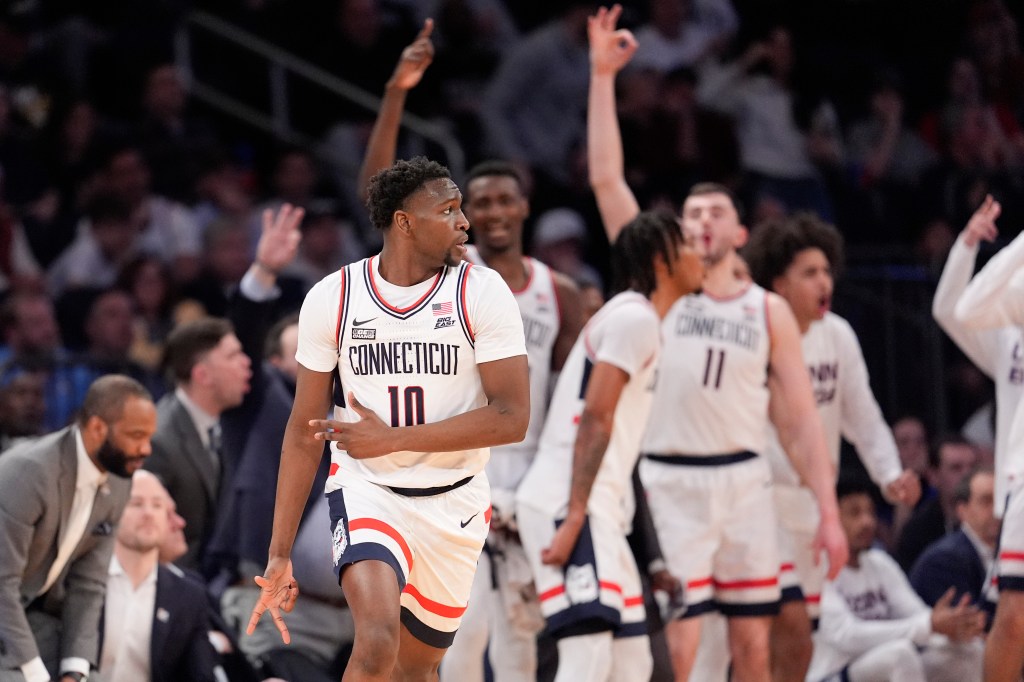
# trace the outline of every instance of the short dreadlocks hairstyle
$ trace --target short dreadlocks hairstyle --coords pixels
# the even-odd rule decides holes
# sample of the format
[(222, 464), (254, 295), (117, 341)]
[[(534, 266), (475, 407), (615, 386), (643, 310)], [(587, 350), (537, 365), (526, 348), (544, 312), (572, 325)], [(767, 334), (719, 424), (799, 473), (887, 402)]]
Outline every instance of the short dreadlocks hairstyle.
[(394, 213), (402, 209), (406, 200), (426, 183), (434, 179), (451, 178), (450, 172), (445, 166), (421, 156), (406, 160), (400, 160), (388, 168), (380, 171), (370, 179), (366, 203), (371, 221), (375, 228), (383, 231), (390, 227)]
[(648, 297), (656, 286), (654, 267), (655, 256), (660, 255), (671, 272), (673, 257), (684, 238), (676, 217), (664, 211), (646, 211), (641, 213), (624, 227), (612, 246), (613, 294), (630, 288)]
[(812, 248), (820, 249), (828, 260), (834, 276), (838, 276), (843, 261), (843, 239), (835, 228), (812, 213), (802, 212), (788, 218), (771, 220), (758, 225), (752, 232), (748, 242), (740, 252), (748, 264), (752, 278), (758, 285), (770, 290), (775, 279), (785, 273), (799, 252)]

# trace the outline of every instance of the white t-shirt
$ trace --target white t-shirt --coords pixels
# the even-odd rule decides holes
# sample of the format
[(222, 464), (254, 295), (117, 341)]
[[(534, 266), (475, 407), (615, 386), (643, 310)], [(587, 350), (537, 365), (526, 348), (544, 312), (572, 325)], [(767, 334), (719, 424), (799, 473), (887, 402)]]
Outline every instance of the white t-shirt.
[[(898, 478), (902, 470), (897, 449), (891, 432), (871, 391), (866, 365), (855, 333), (846, 320), (829, 312), (824, 318), (811, 324), (801, 341), (803, 357), (809, 373), (830, 456), (834, 467), (838, 470), (841, 441), (843, 436), (854, 445), (873, 481), (883, 487)], [(770, 435), (767, 456), (776, 486), (776, 497), (779, 502), (780, 521), (784, 523), (789, 519), (816, 525), (817, 505), (811, 492), (804, 487), (790, 496), (779, 496), (780, 488), (801, 486), (800, 479), (778, 440), (774, 427), (770, 426)]]
[[(530, 376), (530, 421), (526, 436), (523, 441), (493, 448), (486, 469), (492, 488), (514, 491), (529, 467), (535, 454), (547, 412), (553, 349), (559, 334), (561, 321), (559, 305), (551, 268), (536, 259), (526, 257), (523, 262), (529, 274), (527, 283), (520, 291), (512, 290), (523, 321)], [(486, 267), (476, 248), (469, 245), (467, 259), (481, 267)]]
[(569, 501), (575, 445), (587, 384), (593, 367), (599, 363), (613, 365), (630, 375), (615, 408), (611, 436), (588, 500), (588, 513), (611, 520), (625, 531), (631, 524), (635, 502), (633, 498), (631, 477), (639, 452), (639, 446), (648, 417), (653, 396), (654, 373), (660, 348), (660, 321), (649, 301), (639, 293), (630, 291), (617, 294), (589, 321), (574, 345), (559, 377), (542, 434), (537, 455), (517, 491), (517, 501), (558, 518), (565, 515)]
[(844, 567), (834, 581), (825, 583), (822, 593), (820, 625), (814, 635), (814, 650), (807, 680), (820, 680), (840, 670), (862, 654), (880, 645), (899, 639), (908, 639), (920, 646), (927, 644), (931, 634), (931, 610), (914, 591), (897, 563), (882, 550), (870, 549), (860, 554), (858, 568)]
[[(335, 418), (349, 423), (360, 419), (346, 403), (350, 392), (359, 402), (394, 427), (436, 422), (487, 405), (477, 365), (526, 353), (522, 323), (516, 303), (506, 284), (495, 272), (466, 263), (440, 269), (434, 278), (407, 288), (390, 284), (379, 275), (377, 255), (357, 262), (318, 282), (307, 295), (300, 312), (297, 362), (316, 372), (339, 372), (340, 388), (336, 393)], [(381, 485), (420, 488), (448, 485), (480, 472), (488, 459), (488, 448), (449, 452), (398, 452), (370, 459), (353, 459), (335, 443), (327, 492), (340, 488), (343, 477), (355, 475)]]
[(643, 443), (643, 452), (664, 455), (717, 455), (748, 451), (761, 455), (766, 448), (769, 396), (767, 378), (770, 355), (770, 338), (765, 289), (751, 285), (741, 293), (729, 299), (717, 299), (705, 294), (687, 295), (676, 301), (662, 323), (664, 346), (658, 374), (665, 379), (658, 382), (648, 428)]
[[(1012, 300), (1008, 288), (1018, 268), (1024, 264), (1024, 240), (1017, 238), (993, 258), (972, 280), (978, 247), (968, 247), (960, 236), (951, 250), (936, 291), (932, 309), (934, 318), (965, 354), (994, 381), (996, 390), (995, 457), (996, 478), (995, 500), (997, 516), (1002, 516), (1007, 495), (1011, 487), (1011, 476), (1019, 475), (1024, 460), (1019, 441), (1010, 441), (1011, 425), (1024, 391), (1024, 311)], [(959, 302), (966, 296), (962, 318)], [(1010, 447), (1012, 442), (1018, 442), (1017, 448)]]

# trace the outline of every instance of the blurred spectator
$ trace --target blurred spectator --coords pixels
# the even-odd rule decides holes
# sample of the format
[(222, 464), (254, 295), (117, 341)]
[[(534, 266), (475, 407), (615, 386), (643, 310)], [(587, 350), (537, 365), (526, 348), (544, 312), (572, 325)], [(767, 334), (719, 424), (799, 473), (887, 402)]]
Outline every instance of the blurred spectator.
[(993, 564), (995, 549), (999, 538), (1000, 524), (994, 513), (994, 477), (991, 469), (976, 469), (961, 480), (953, 494), (960, 527), (929, 545), (913, 565), (909, 575), (912, 586), (927, 604), (934, 605), (950, 587), (955, 588), (954, 602), (959, 601), (964, 594), (969, 595), (971, 604), (980, 605), (986, 578)]
[(872, 238), (892, 241), (894, 236), (908, 237), (908, 226), (917, 223), (921, 210), (920, 184), (925, 172), (937, 162), (938, 156), (905, 121), (905, 107), (902, 84), (896, 74), (884, 74), (878, 78), (869, 95), (867, 116), (857, 121), (850, 127), (847, 137), (848, 163), (862, 202), (858, 202), (857, 213)]
[(137, 471), (132, 478), (130, 497), (118, 524), (113, 556), (110, 560), (103, 623), (102, 650), (98, 668), (108, 682), (215, 682), (216, 658), (209, 639), (206, 597), (202, 587), (158, 563), (160, 547), (169, 530), (167, 495), (158, 479), (148, 471)]
[(282, 271), (282, 275), (301, 281), (303, 289), (307, 290), (326, 276), (337, 271), (344, 265), (356, 261), (366, 255), (366, 250), (355, 235), (352, 225), (340, 219), (335, 201), (320, 199), (307, 204), (306, 214), (301, 227), (303, 237), (298, 255), (294, 262)]
[(639, 47), (633, 61), (636, 66), (653, 68), (663, 75), (680, 67), (694, 66), (708, 56), (721, 52), (738, 28), (739, 20), (730, 0), (649, 0), (649, 23), (642, 26), (635, 32)]
[(94, 375), (88, 368), (77, 362), (62, 344), (53, 304), (45, 294), (31, 292), (16, 292), (6, 299), (0, 309), (0, 331), (3, 343), (0, 347), (0, 362), (7, 362), (9, 367), (44, 369), (47, 375), (45, 392), (46, 414), (44, 422), (45, 431), (52, 431), (66, 426), (80, 406)]
[(47, 276), (51, 293), (56, 297), (75, 289), (103, 289), (113, 285), (121, 268), (139, 252), (141, 237), (138, 224), (129, 206), (118, 198), (110, 194), (98, 194), (91, 199), (87, 212), (87, 220), (80, 225), (77, 237), (50, 266)]
[(141, 252), (157, 256), (170, 265), (177, 281), (186, 282), (194, 278), (198, 270), (201, 256), (201, 234), (192, 214), (186, 206), (152, 191), (150, 169), (140, 149), (131, 145), (120, 145), (108, 153), (99, 174), (95, 179), (96, 191), (108, 192), (129, 207), (140, 228), (139, 248)]
[(535, 225), (531, 254), (553, 269), (575, 280), (583, 278), (596, 283), (601, 283), (601, 276), (583, 260), (584, 244), (587, 232), (583, 218), (577, 212), (567, 208), (558, 208), (550, 210), (539, 216)]
[(892, 425), (893, 435), (903, 468), (915, 471), (922, 479), (922, 489), (926, 488), (929, 465), (928, 435), (926, 427), (920, 418), (908, 415), (897, 419)]
[(872, 547), (877, 519), (869, 484), (842, 480), (837, 487), (840, 517), (850, 548), (850, 559), (834, 581), (825, 582), (822, 594), (822, 613), (814, 639), (814, 650), (808, 680), (847, 680), (851, 682), (981, 682), (984, 615), (965, 601), (952, 602), (953, 590), (944, 594), (931, 609), (916, 595), (899, 567), (884, 551)]
[(39, 436), (44, 434), (43, 425), (46, 411), (45, 392), (47, 373), (43, 368), (32, 368), (30, 364), (0, 364), (0, 453), (25, 439)]
[(929, 479), (938, 494), (918, 505), (902, 529), (893, 554), (904, 571), (908, 571), (927, 545), (958, 527), (959, 521), (956, 511), (955, 491), (964, 476), (978, 465), (978, 454), (974, 447), (957, 434), (939, 438), (929, 452)]
[(580, 291), (580, 296), (582, 305), (581, 314), (581, 324), (584, 325), (605, 303), (604, 295), (601, 286), (595, 281), (589, 280), (584, 277), (577, 280)]
[(980, 78), (984, 88), (993, 102), (1006, 106), (1019, 115), (1024, 109), (1024, 57), (1022, 53), (1018, 23), (1004, 0), (975, 0), (970, 8), (966, 30), (970, 50), (979, 69)]
[(84, 325), (87, 344), (85, 362), (98, 375), (114, 373), (130, 376), (146, 386), (155, 399), (159, 399), (165, 391), (164, 385), (157, 373), (135, 362), (129, 355), (135, 340), (134, 322), (135, 318), (133, 298), (123, 290), (113, 288), (98, 293), (89, 306)]
[(159, 371), (166, 337), (174, 327), (202, 316), (204, 312), (199, 304), (189, 299), (181, 300), (177, 292), (177, 287), (167, 265), (153, 256), (140, 256), (127, 264), (119, 273), (117, 287), (131, 295), (134, 307), (133, 340), (129, 353), (131, 360), (152, 371)]
[(515, 162), (532, 173), (538, 182), (552, 182), (556, 187), (569, 183), (569, 157), (574, 144), (583, 138), (589, 71), (586, 29), (586, 22), (593, 3), (577, 0), (561, 3), (564, 8), (558, 16), (527, 35), (504, 57), (485, 94), (482, 116), (487, 138), (486, 149), (489, 155)]
[(807, 102), (808, 95), (794, 90), (793, 78), (795, 59), (789, 28), (775, 25), (762, 41), (753, 43), (739, 59), (727, 65), (709, 65), (703, 70), (698, 93), (699, 100), (706, 105), (733, 116), (749, 195), (756, 198), (764, 193), (782, 202), (788, 210), (809, 209), (831, 220), (832, 206), (818, 167), (836, 167), (843, 160), (835, 110), (827, 101)]
[(200, 161), (218, 149), (219, 142), (211, 126), (204, 120), (188, 112), (188, 93), (174, 64), (164, 63), (153, 67), (146, 76), (142, 98), (143, 119), (137, 132), (138, 143), (153, 173), (152, 188), (155, 193), (183, 203), (192, 203), (195, 198), (195, 186), (200, 174)]
[(43, 272), (32, 251), (23, 225), (18, 221), (10, 206), (0, 199), (0, 297), (13, 288), (26, 287), (44, 289)]
[(224, 458), (221, 448), (221, 413), (240, 404), (248, 391), (251, 374), (250, 362), (228, 321), (216, 318), (206, 318), (185, 325), (173, 331), (167, 341), (165, 363), (177, 387), (161, 400), (158, 407), (159, 427), (153, 439), (153, 454), (146, 464), (147, 468), (160, 475), (187, 523), (185, 530), (189, 552), (179, 561), (182, 567), (194, 569), (199, 566), (200, 558), (214, 526), (217, 503), (224, 480)]

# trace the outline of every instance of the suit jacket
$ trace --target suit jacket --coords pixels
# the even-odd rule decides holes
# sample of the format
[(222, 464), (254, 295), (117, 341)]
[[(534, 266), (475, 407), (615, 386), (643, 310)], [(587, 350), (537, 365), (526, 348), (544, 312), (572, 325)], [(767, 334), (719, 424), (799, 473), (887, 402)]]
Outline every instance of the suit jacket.
[[(75, 427), (69, 427), (42, 438), (17, 446), (0, 458), (0, 668), (16, 668), (40, 654), (48, 665), (56, 666), (60, 658), (81, 657), (96, 665), (98, 654), (98, 630), (115, 530), (130, 494), (130, 480), (111, 476), (97, 493), (89, 521), (82, 537), (54, 585), (40, 598), (39, 594), (57, 555), (61, 530), (68, 522), (76, 485), (77, 465)], [(59, 652), (40, 652), (26, 617), (25, 608), (34, 601), (33, 607), (47, 612), (62, 622)]]
[(158, 428), (152, 439), (152, 454), (145, 460), (145, 467), (160, 476), (177, 505), (177, 510), (187, 523), (184, 531), (189, 551), (177, 563), (184, 568), (195, 569), (199, 567), (199, 560), (212, 530), (215, 510), (223, 473), (215, 467), (211, 454), (204, 444), (187, 410), (174, 393), (170, 393), (158, 402)]
[(910, 583), (925, 602), (931, 606), (951, 587), (956, 587), (955, 603), (964, 594), (969, 594), (973, 604), (980, 604), (986, 575), (983, 562), (971, 541), (963, 531), (958, 529), (947, 534), (927, 547), (915, 563), (910, 573)]
[(894, 557), (905, 572), (909, 572), (914, 563), (929, 544), (943, 537), (947, 532), (946, 521), (938, 494), (918, 506), (907, 522), (902, 531), (894, 553)]
[(217, 664), (216, 656), (208, 637), (210, 626), (208, 615), (208, 603), (204, 589), (200, 584), (187, 578), (180, 570), (173, 566), (158, 566), (155, 606), (150, 652), (151, 682), (212, 682), (216, 680), (214, 670)]

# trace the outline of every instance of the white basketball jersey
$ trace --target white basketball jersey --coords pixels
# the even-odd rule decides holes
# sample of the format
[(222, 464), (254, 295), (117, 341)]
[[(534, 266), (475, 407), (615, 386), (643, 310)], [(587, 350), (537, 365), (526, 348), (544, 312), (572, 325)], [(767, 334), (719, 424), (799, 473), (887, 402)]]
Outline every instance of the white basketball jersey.
[(764, 452), (767, 437), (768, 399), (767, 377), (770, 351), (770, 339), (767, 315), (767, 292), (753, 283), (742, 293), (728, 299), (716, 299), (704, 293), (684, 296), (674, 304), (662, 324), (664, 345), (650, 422), (643, 443), (643, 452), (664, 455), (717, 455), (748, 451), (760, 454)]
[[(487, 404), (477, 364), (524, 353), (522, 327), (506, 284), (494, 272), (463, 263), (458, 266), (441, 268), (433, 280), (411, 287), (396, 287), (379, 278), (376, 256), (349, 265), (321, 282), (308, 294), (300, 316), (299, 363), (321, 372), (325, 362), (324, 315), (334, 329), (334, 360), (339, 376), (334, 412), (337, 420), (351, 423), (361, 418), (348, 404), (350, 394), (392, 427), (438, 422)], [(390, 486), (422, 488), (448, 485), (482, 471), (489, 455), (488, 448), (448, 452), (398, 452), (375, 458), (356, 460), (335, 445), (327, 492), (339, 488), (343, 477), (354, 474), (373, 482)], [(380, 291), (392, 292), (390, 301)]]
[[(493, 448), (486, 469), (492, 488), (515, 490), (528, 468), (535, 454), (548, 407), (548, 396), (553, 349), (560, 330), (560, 311), (551, 268), (536, 259), (524, 257), (524, 264), (528, 272), (528, 283), (520, 290), (512, 290), (522, 317), (530, 374), (531, 415), (527, 434), (522, 442)], [(486, 267), (476, 248), (470, 244), (467, 257), (471, 262)]]
[(657, 357), (660, 349), (659, 319), (649, 301), (638, 293), (630, 291), (617, 294), (588, 322), (572, 349), (558, 380), (541, 436), (537, 455), (517, 491), (517, 500), (556, 517), (564, 515), (569, 500), (575, 444), (590, 374), (596, 363), (609, 363), (625, 371), (630, 376), (616, 406), (610, 439), (589, 498), (588, 513), (611, 519), (624, 530), (630, 526), (634, 508), (631, 475), (639, 454), (639, 446), (650, 409)]
[(1024, 390), (1024, 329), (1017, 327), (1005, 327), (992, 332), (998, 336), (998, 351), (995, 356), (995, 363), (996, 417), (995, 470), (997, 474), (995, 486), (995, 508), (997, 516), (1002, 516), (1009, 493), (1024, 480), (1024, 431), (1014, 432), (1015, 417), (1020, 412)]

